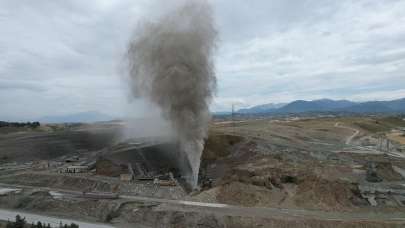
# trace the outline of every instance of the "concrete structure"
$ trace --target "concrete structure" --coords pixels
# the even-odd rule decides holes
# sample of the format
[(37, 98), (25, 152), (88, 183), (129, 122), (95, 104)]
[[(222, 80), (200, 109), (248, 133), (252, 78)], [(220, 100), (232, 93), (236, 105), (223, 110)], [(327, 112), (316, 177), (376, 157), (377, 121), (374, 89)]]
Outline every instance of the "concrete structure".
[(5, 196), (12, 193), (17, 194), (21, 192), (22, 190), (23, 189), (11, 188), (0, 188), (0, 196)]
[(79, 157), (77, 156), (71, 156), (73, 157), (66, 158), (65, 161), (67, 163), (75, 162), (79, 161)]
[(154, 183), (159, 185), (162, 186), (175, 186), (178, 184), (173, 180), (154, 180)]
[(120, 180), (123, 181), (132, 181), (134, 178), (133, 174), (121, 174), (120, 176)]
[(83, 173), (88, 171), (89, 167), (87, 166), (71, 165), (73, 166), (69, 166), (64, 169), (64, 172), (67, 173)]
[(114, 193), (108, 192), (82, 192), (84, 193), (80, 196), (79, 197), (94, 199), (118, 199), (119, 197), (119, 195)]
[[(116, 166), (121, 166), (116, 168), (117, 172), (109, 172), (115, 174), (107, 176), (118, 176), (123, 173), (131, 173), (133, 172), (136, 179), (149, 179), (172, 171), (176, 176), (180, 176), (184, 172), (181, 172), (179, 167), (189, 162), (184, 159), (186, 161), (180, 160), (184, 158), (179, 156), (180, 154), (178, 145), (174, 143), (167, 143), (159, 141), (155, 142), (151, 142), (139, 144), (135, 144), (131, 142), (128, 144), (123, 143), (112, 148), (111, 149), (112, 152), (103, 156), (104, 160), (108, 160)], [(112, 168), (112, 164), (105, 164), (97, 168), (97, 173), (106, 173), (107, 168)], [(127, 169), (120, 168), (125, 166)], [(191, 167), (186, 167), (190, 170), (191, 170)]]
[(44, 170), (49, 169), (50, 165), (49, 161), (45, 160), (41, 160), (39, 161), (35, 161), (33, 164), (33, 168), (37, 170)]
[(155, 185), (166, 186), (175, 186), (177, 185), (177, 181), (174, 178), (173, 174), (170, 172), (164, 175), (156, 176), (153, 181)]

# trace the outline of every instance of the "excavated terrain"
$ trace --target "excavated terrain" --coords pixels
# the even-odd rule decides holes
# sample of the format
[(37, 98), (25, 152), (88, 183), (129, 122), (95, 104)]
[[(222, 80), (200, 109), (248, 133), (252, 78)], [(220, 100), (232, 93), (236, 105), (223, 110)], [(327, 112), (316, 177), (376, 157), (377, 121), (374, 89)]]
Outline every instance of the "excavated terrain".
[[(401, 170), (405, 170), (405, 161), (398, 149), (395, 153), (380, 151), (377, 147), (380, 137), (396, 128), (405, 126), (405, 120), (393, 117), (347, 117), (343, 118), (272, 119), (244, 120), (232, 123), (228, 122), (214, 121), (211, 125), (202, 158), (199, 181), (201, 190), (190, 192), (179, 186), (158, 186), (151, 181), (126, 182), (119, 179), (126, 162), (140, 161), (138, 157), (131, 157), (130, 149), (120, 153), (111, 153), (126, 145), (116, 144), (120, 136), (119, 126), (115, 125), (62, 127), (35, 131), (9, 131), (0, 135), (0, 154), (2, 167), (14, 167), (0, 170), (0, 183), (11, 185), (32, 186), (31, 190), (25, 190), (21, 193), (0, 196), (1, 207), (102, 222), (109, 222), (118, 227), (131, 227), (135, 224), (139, 227), (354, 227), (404, 227), (404, 222), (391, 219), (400, 217), (405, 211), (400, 195), (393, 196), (391, 192), (401, 192), (405, 179)], [(297, 210), (310, 214), (319, 212), (320, 216), (276, 216), (260, 216), (233, 214), (232, 210), (225, 214), (217, 213), (195, 206), (190, 212), (186, 207), (158, 202), (141, 202), (121, 200), (56, 198), (40, 187), (81, 191), (111, 192), (128, 195), (231, 205), (242, 209), (279, 208), (283, 210)], [(107, 170), (83, 174), (59, 174), (56, 168), (48, 170), (38, 170), (27, 168), (26, 161), (62, 161), (73, 156), (84, 157), (86, 162), (97, 159), (102, 156), (122, 163), (120, 172), (114, 175)], [(147, 160), (155, 156), (144, 156), (147, 151), (135, 154)], [(373, 206), (368, 194), (374, 194), (377, 204)], [(371, 172), (379, 182), (370, 182), (368, 176)], [(362, 214), (362, 219), (353, 219), (351, 215)], [(392, 141), (392, 148), (401, 147)], [(155, 161), (150, 161), (150, 167), (154, 167)], [(365, 193), (364, 189), (377, 189)], [(338, 219), (327, 219), (332, 215)]]

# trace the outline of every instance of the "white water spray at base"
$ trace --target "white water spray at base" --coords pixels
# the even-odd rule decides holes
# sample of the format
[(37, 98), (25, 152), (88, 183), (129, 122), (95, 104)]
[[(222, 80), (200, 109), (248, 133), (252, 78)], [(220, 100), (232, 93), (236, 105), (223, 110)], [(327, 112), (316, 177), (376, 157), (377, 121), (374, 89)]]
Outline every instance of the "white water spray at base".
[(135, 35), (130, 43), (128, 51), (129, 76), (132, 90), (134, 96), (144, 98), (156, 104), (161, 110), (164, 119), (168, 120), (173, 130), (176, 139), (180, 146), (180, 153), (179, 160), (189, 163), (180, 165), (180, 169), (188, 182), (193, 188), (197, 187), (200, 161), (204, 145), (204, 140), (207, 136), (208, 125), (210, 118), (209, 105), (216, 87), (216, 82), (213, 59), (217, 34), (213, 21), (212, 11), (208, 3), (204, 1), (190, 1), (178, 9), (168, 14), (155, 23), (143, 23), (136, 31)]

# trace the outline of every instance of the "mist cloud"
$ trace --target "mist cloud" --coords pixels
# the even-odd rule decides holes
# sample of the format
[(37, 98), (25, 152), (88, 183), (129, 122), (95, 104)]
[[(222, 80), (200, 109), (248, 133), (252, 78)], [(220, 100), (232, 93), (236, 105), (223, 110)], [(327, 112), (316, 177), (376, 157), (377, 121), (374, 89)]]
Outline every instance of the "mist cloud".
[[(146, 99), (157, 105), (161, 110), (164, 118), (169, 121), (180, 146), (180, 160), (186, 160), (189, 164), (180, 165), (184, 175), (192, 186), (196, 188), (201, 155), (210, 117), (209, 105), (216, 87), (216, 81), (213, 60), (217, 32), (214, 26), (212, 11), (207, 2), (201, 1), (192, 1), (169, 13), (156, 22), (144, 22), (137, 29), (134, 37), (130, 44), (128, 52), (129, 68), (129, 74), (132, 84), (132, 89), (134, 96)], [(191, 173), (187, 173), (187, 168), (191, 166)]]

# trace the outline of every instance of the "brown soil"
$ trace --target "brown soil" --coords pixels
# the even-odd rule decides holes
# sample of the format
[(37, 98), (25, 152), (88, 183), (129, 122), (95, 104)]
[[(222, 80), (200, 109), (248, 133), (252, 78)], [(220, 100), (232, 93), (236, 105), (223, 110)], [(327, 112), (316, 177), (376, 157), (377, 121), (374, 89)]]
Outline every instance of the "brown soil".
[(117, 164), (110, 160), (105, 158), (98, 158), (96, 162), (96, 174), (98, 175), (114, 177), (118, 177), (122, 174), (128, 173), (128, 168), (126, 165), (118, 164)]
[(82, 177), (78, 177), (59, 175), (52, 175), (33, 173), (24, 173), (11, 176), (4, 176), (0, 177), (0, 182), (2, 183), (17, 184), (42, 187), (43, 186), (54, 188), (66, 189), (78, 191), (102, 191), (107, 192), (112, 191), (114, 186), (107, 182), (93, 180), (88, 178)]
[(175, 228), (187, 228), (191, 227), (206, 228), (223, 228), (227, 227), (238, 228), (266, 227), (277, 228), (327, 228), (331, 227), (336, 228), (402, 228), (404, 224), (392, 222), (358, 221), (352, 221), (348, 222), (327, 220), (305, 219), (270, 218), (263, 218), (239, 216), (224, 216), (216, 214), (213, 214), (208, 211), (204, 213), (186, 212), (182, 212), (151, 206), (142, 207), (136, 210), (135, 210), (129, 205), (122, 207), (120, 221), (124, 221), (130, 224), (137, 224), (138, 227)]
[(401, 175), (394, 170), (393, 169), (391, 163), (385, 162), (379, 162), (381, 163), (377, 163), (376, 169), (377, 167), (377, 173), (379, 177), (380, 177), (385, 181), (403, 181), (404, 179)]
[(81, 199), (71, 200), (55, 199), (47, 192), (26, 192), (23, 194), (13, 195), (13, 194), (6, 196), (0, 197), (0, 206), (16, 210), (21, 210), (45, 213), (49, 215), (85, 219), (89, 221), (97, 221), (104, 222), (112, 211), (118, 206), (119, 202), (106, 200), (89, 200)]
[(268, 189), (253, 185), (249, 184), (245, 184), (240, 182), (231, 182), (219, 187), (218, 193), (216, 197), (219, 202), (229, 204), (247, 206), (265, 206), (271, 204), (272, 198), (272, 191)]
[(209, 162), (213, 160), (215, 160), (219, 158), (228, 156), (231, 152), (234, 145), (240, 143), (243, 139), (243, 137), (239, 136), (232, 135), (226, 134), (221, 134), (211, 133), (205, 143), (204, 152), (203, 150), (202, 160)]
[(323, 179), (313, 177), (307, 179), (303, 181), (298, 184), (297, 193), (294, 197), (295, 202), (298, 207), (319, 209), (326, 210), (343, 210), (355, 207), (354, 202), (361, 200), (356, 186), (344, 182), (338, 181), (330, 181)]

